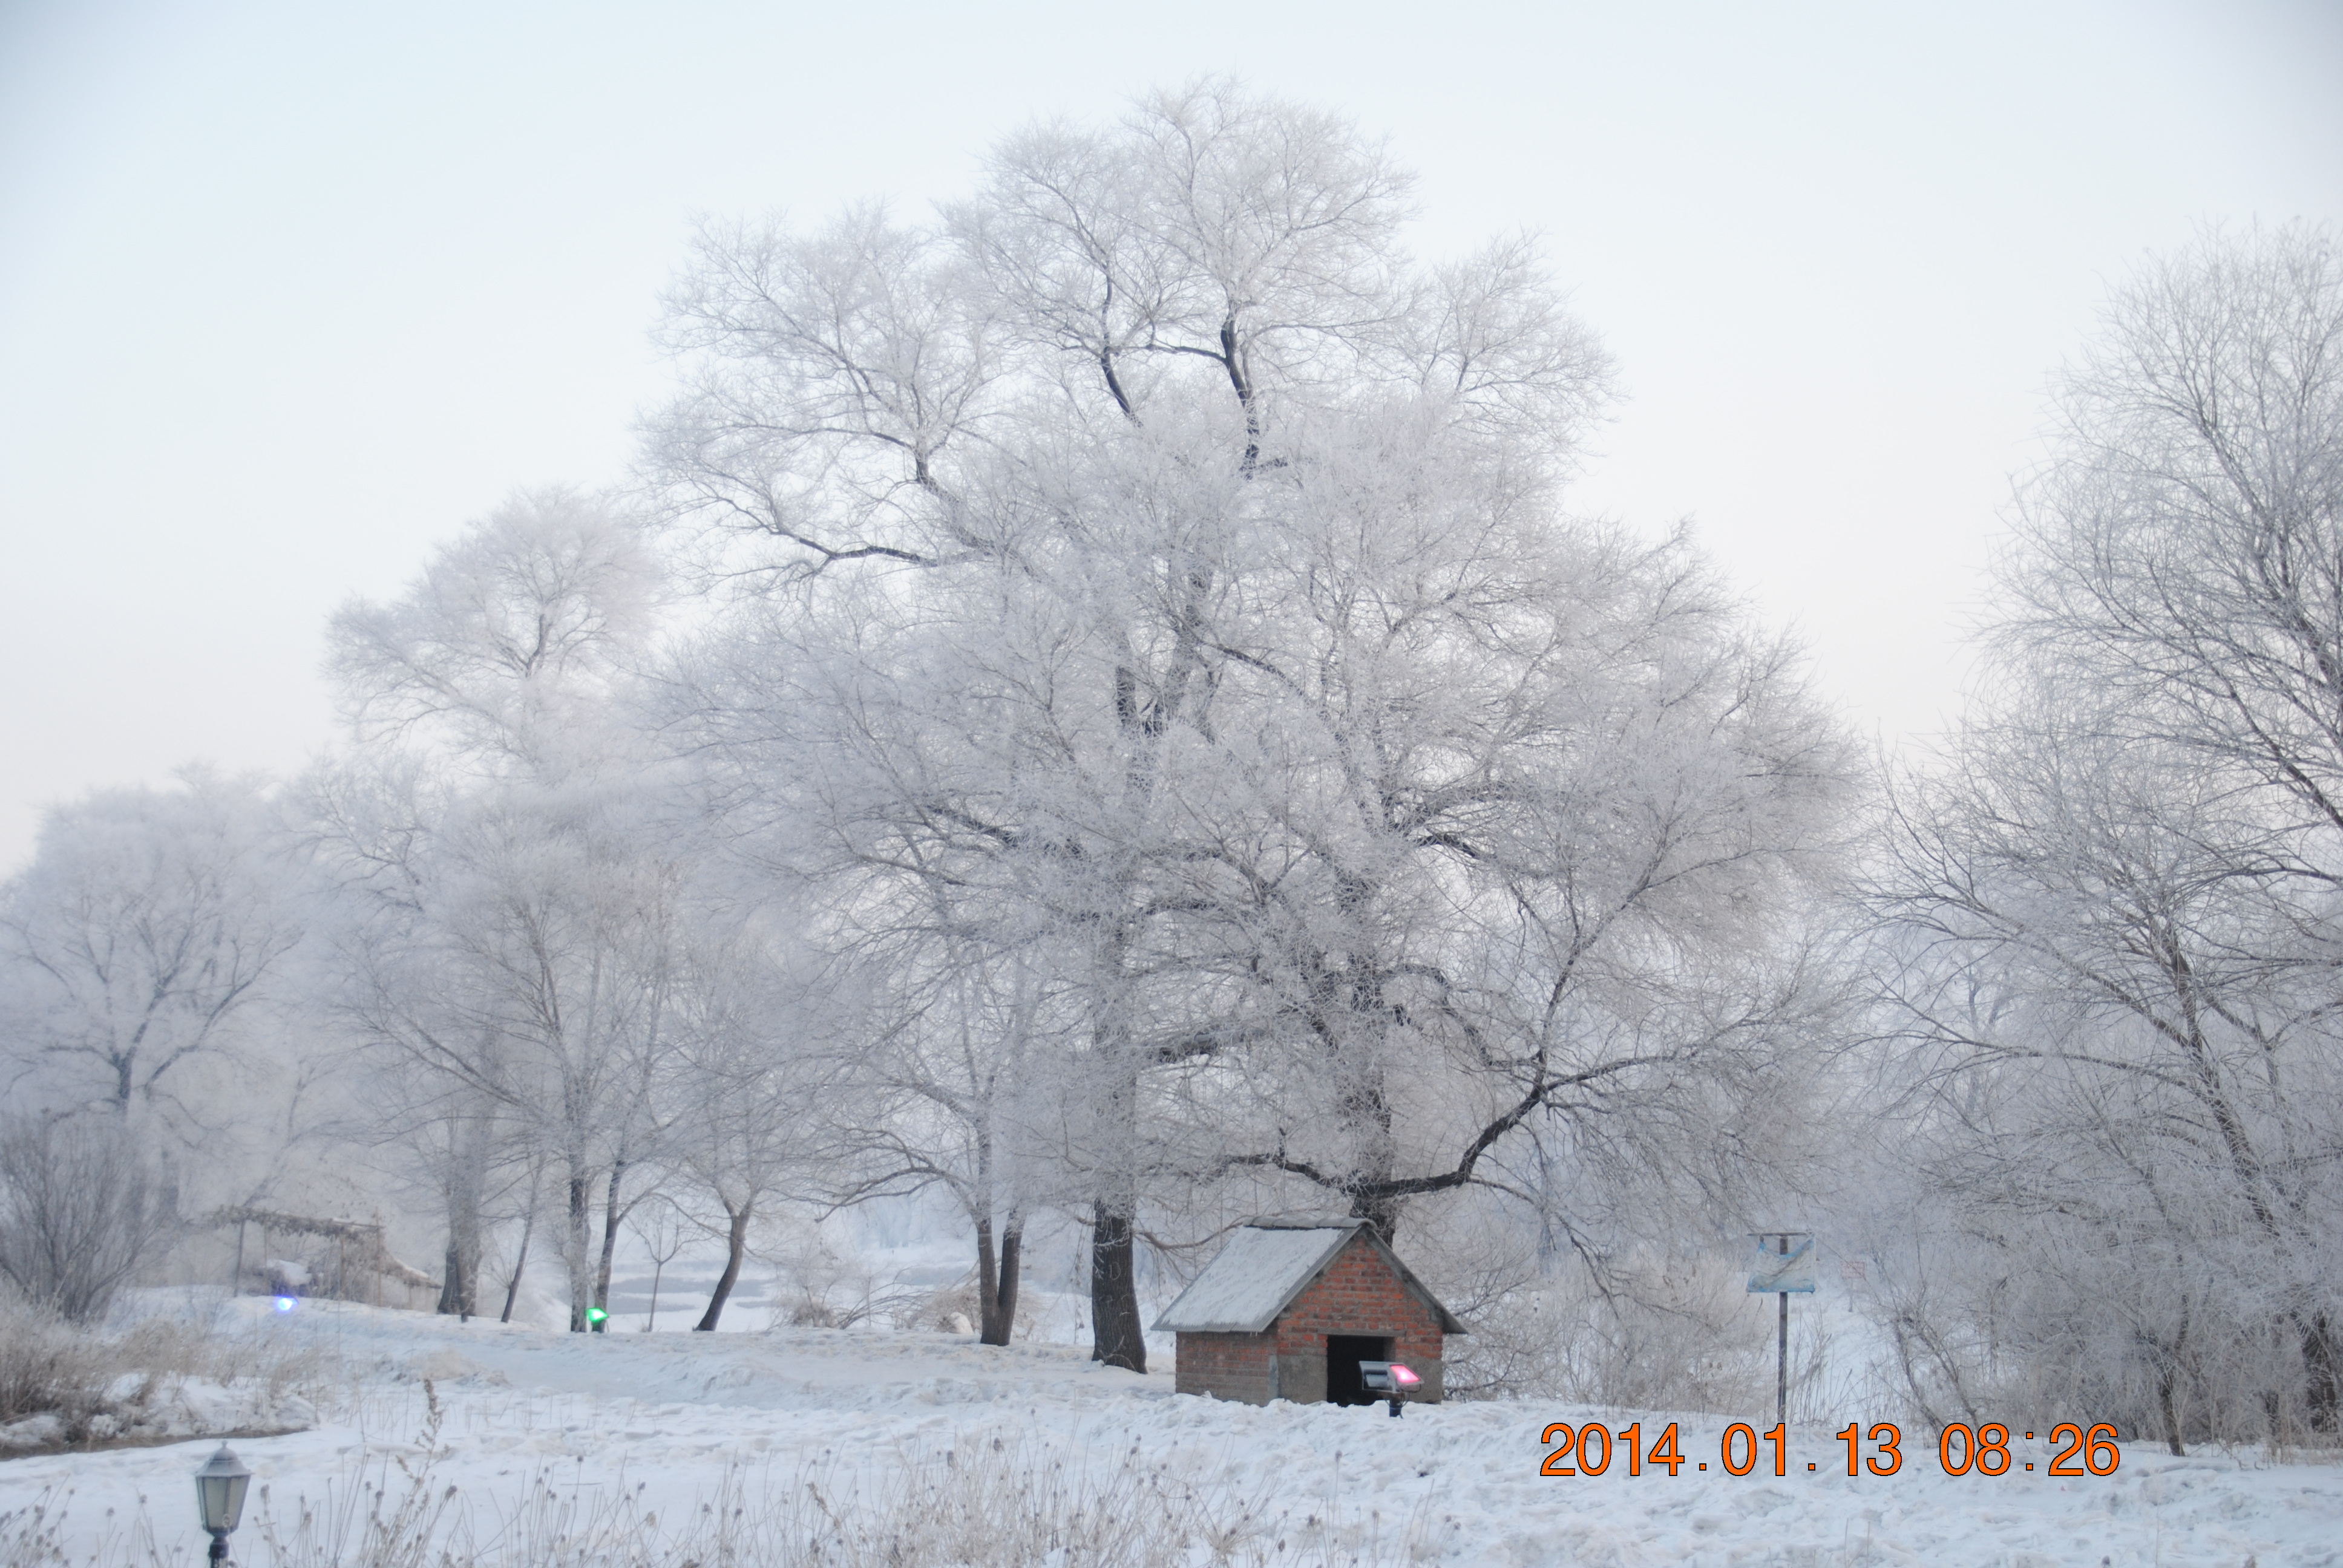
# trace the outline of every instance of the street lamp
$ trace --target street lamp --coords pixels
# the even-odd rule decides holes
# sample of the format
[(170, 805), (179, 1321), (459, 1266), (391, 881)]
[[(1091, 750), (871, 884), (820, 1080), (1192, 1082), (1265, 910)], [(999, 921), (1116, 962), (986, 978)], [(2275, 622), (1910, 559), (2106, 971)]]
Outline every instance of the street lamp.
[(207, 1560), (216, 1563), (228, 1562), (226, 1538), (237, 1526), (252, 1472), (240, 1463), (225, 1442), (196, 1474), (202, 1526), (213, 1538)]

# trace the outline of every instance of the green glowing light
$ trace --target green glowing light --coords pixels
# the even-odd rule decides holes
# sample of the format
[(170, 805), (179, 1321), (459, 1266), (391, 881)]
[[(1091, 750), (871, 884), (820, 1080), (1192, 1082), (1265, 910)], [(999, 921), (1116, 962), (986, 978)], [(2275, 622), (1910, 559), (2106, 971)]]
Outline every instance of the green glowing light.
[(586, 1321), (590, 1323), (599, 1323), (607, 1320), (608, 1314), (603, 1309), (597, 1307), (589, 1307), (585, 1313)]

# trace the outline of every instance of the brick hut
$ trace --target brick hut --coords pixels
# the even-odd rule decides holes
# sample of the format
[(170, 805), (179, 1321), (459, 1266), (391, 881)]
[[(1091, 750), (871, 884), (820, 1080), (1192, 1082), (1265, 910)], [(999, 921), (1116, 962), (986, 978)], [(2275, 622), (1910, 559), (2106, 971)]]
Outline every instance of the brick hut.
[(1300, 1402), (1373, 1403), (1360, 1380), (1360, 1361), (1398, 1361), (1423, 1379), (1412, 1400), (1436, 1402), (1442, 1398), (1443, 1335), (1468, 1332), (1361, 1220), (1258, 1221), (1242, 1227), (1152, 1326), (1177, 1334), (1176, 1391), (1259, 1404), (1281, 1398)]

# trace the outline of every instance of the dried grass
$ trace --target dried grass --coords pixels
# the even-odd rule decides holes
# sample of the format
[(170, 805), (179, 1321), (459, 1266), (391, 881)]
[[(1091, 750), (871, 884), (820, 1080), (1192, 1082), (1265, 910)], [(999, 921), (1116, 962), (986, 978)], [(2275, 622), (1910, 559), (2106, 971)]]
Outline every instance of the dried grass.
[(37, 1441), (0, 1446), (0, 1457), (153, 1441), (139, 1430), (161, 1393), (177, 1381), (197, 1379), (253, 1389), (262, 1405), (273, 1408), (291, 1393), (315, 1401), (325, 1390), (327, 1371), (323, 1354), (314, 1347), (290, 1351), (246, 1336), (221, 1332), (213, 1323), (209, 1302), (187, 1303), (185, 1312), (120, 1312), (106, 1325), (82, 1328), (12, 1293), (0, 1296), (0, 1426), (49, 1415)]
[[(1424, 1511), (1403, 1516), (1328, 1503), (1281, 1503), (1228, 1483), (1183, 1477), (1135, 1445), (1102, 1460), (1073, 1442), (999, 1438), (960, 1451), (859, 1468), (830, 1460), (782, 1478), (735, 1466), (683, 1517), (660, 1518), (647, 1506), (644, 1485), (578, 1489), (550, 1470), (536, 1475), (517, 1504), (477, 1506), (443, 1473), (439, 1402), (427, 1386), (428, 1412), (417, 1452), (367, 1458), (345, 1470), (317, 1498), (256, 1493), (236, 1543), (236, 1560), (254, 1568), (1031, 1568), (1039, 1563), (1104, 1568), (1376, 1568), (1435, 1556), (1441, 1525)], [(83, 1558), (68, 1557), (63, 1522), (70, 1499), (45, 1495), (30, 1508), (0, 1514), (0, 1561), (57, 1568), (165, 1568), (144, 1522)]]

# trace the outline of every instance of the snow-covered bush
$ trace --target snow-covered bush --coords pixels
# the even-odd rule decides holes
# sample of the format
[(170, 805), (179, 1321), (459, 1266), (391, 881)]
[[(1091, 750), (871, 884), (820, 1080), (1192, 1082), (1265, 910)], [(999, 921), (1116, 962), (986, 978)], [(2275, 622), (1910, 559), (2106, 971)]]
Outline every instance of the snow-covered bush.
[(249, 1430), (300, 1428), (313, 1421), (313, 1398), (321, 1392), (323, 1363), (314, 1349), (292, 1351), (216, 1329), (206, 1302), (192, 1312), (137, 1312), (126, 1304), (108, 1328), (81, 1326), (19, 1296), (0, 1293), (0, 1457), (37, 1450)]
[[(1445, 1383), (1450, 1397), (1534, 1397), (1617, 1408), (1707, 1412), (1740, 1417), (1774, 1407), (1778, 1332), (1773, 1298), (1748, 1296), (1740, 1272), (1721, 1260), (1653, 1257), (1624, 1264), (1600, 1283), (1583, 1271), (1568, 1270), (1487, 1302), (1471, 1317), (1472, 1334), (1449, 1341)], [(1832, 1338), (1803, 1307), (1794, 1320), (1789, 1372), (1794, 1420), (1808, 1389), (1821, 1386), (1830, 1368)]]
[(91, 1115), (65, 1119), (15, 1116), (0, 1119), (0, 1274), (28, 1302), (80, 1323), (101, 1318), (119, 1291), (160, 1252), (178, 1225), (174, 1195), (155, 1171), (146, 1151), (111, 1116)]
[(53, 1312), (33, 1305), (13, 1292), (0, 1292), (0, 1432), (20, 1422), (45, 1415), (55, 1416), (60, 1425), (69, 1431), (79, 1428), (96, 1410), (102, 1392), (116, 1367), (107, 1347), (93, 1336), (75, 1333)]

